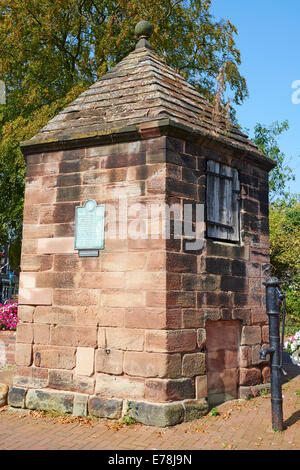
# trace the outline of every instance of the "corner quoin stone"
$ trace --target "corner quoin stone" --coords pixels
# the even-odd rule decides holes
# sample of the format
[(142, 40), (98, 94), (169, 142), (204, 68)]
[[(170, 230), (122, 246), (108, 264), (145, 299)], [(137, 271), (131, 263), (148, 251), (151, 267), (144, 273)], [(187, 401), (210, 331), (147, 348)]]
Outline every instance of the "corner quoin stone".
[(147, 425), (162, 427), (173, 426), (180, 423), (184, 421), (184, 409), (182, 403), (158, 404), (160, 405), (143, 402), (128, 401), (128, 407), (130, 416), (140, 423)]
[(14, 387), (10, 387), (8, 394), (7, 400), (9, 405), (16, 408), (25, 408), (25, 399), (27, 390), (23, 388)]
[(7, 403), (7, 397), (9, 388), (8, 385), (4, 384), (0, 384), (0, 409), (3, 405), (4, 407)]
[(184, 421), (192, 421), (198, 419), (207, 414), (209, 409), (208, 403), (205, 399), (201, 399), (199, 400), (190, 400), (184, 401), (185, 417)]

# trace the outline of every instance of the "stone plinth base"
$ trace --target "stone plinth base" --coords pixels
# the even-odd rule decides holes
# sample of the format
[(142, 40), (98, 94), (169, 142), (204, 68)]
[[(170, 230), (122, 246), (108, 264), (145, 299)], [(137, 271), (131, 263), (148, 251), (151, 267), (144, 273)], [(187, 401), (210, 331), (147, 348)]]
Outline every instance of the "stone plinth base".
[(160, 427), (172, 426), (180, 423), (184, 421), (190, 421), (200, 418), (208, 413), (208, 404), (205, 399), (197, 400), (186, 400), (169, 403), (155, 403), (137, 400), (110, 399), (97, 396), (64, 391), (59, 391), (52, 389), (27, 389), (19, 387), (10, 387), (8, 394), (8, 405), (17, 408), (24, 408), (32, 410), (36, 409), (44, 411), (48, 411), (53, 410), (62, 413), (72, 414), (75, 416), (90, 416), (99, 418), (120, 419), (122, 415), (127, 414), (132, 417), (138, 422), (148, 425)]
[(239, 398), (241, 399), (248, 400), (257, 396), (267, 394), (271, 392), (271, 384), (269, 383), (264, 383), (266, 384), (262, 384), (251, 386), (240, 386), (239, 391)]

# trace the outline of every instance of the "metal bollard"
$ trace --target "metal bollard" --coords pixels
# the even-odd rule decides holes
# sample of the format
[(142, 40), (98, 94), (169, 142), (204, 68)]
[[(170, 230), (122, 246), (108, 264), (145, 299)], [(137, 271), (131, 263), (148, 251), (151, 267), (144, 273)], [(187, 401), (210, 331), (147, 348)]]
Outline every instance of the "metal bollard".
[(272, 417), (272, 427), (274, 431), (283, 431), (282, 389), (281, 373), (284, 372), (282, 368), (282, 349), (280, 341), (280, 328), (281, 304), (285, 297), (280, 288), (281, 282), (276, 277), (270, 278), (263, 284), (266, 286), (266, 311), (269, 318), (269, 341), (270, 347), (262, 350), (260, 355), (261, 359), (266, 359), (266, 355), (270, 354), (271, 378), (271, 395)]

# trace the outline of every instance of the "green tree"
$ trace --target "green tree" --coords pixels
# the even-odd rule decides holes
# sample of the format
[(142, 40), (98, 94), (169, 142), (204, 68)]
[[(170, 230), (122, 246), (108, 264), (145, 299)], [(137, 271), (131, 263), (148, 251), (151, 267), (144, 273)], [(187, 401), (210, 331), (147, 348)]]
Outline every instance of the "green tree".
[(299, 195), (294, 195), (290, 193), (287, 187), (289, 181), (295, 180), (294, 171), (289, 165), (288, 158), (280, 149), (279, 139), (281, 135), (289, 129), (288, 121), (284, 121), (280, 124), (277, 120), (268, 127), (259, 123), (255, 126), (253, 140), (261, 151), (267, 156), (275, 160), (277, 164), (276, 168), (271, 171), (269, 180), (270, 186), (270, 244), (271, 266), (272, 275), (277, 277), (284, 282), (283, 289), (286, 295), (289, 333), (291, 333), (300, 326), (300, 201)]
[[(21, 0), (0, 0), (0, 79), (5, 81), (7, 88), (7, 104), (0, 107), (0, 245), (10, 241), (17, 251), (21, 238), (25, 169), (25, 163), (19, 147), (19, 142), (30, 138), (64, 107), (132, 50), (135, 43), (134, 26), (141, 19), (147, 19), (155, 26), (151, 41), (157, 53), (165, 57), (166, 61), (179, 71), (195, 85), (203, 95), (212, 102), (217, 88), (216, 79), (221, 68), (224, 72), (224, 83), (233, 94), (235, 104), (240, 104), (247, 95), (246, 81), (239, 71), (240, 53), (235, 44), (236, 28), (228, 19), (217, 21), (210, 13), (211, 0)], [(18, 262), (14, 256), (14, 266)]]
[(277, 165), (270, 174), (269, 184), (270, 190), (270, 202), (274, 202), (277, 198), (282, 199), (287, 199), (289, 196), (289, 192), (287, 189), (287, 182), (295, 180), (293, 170), (288, 163), (288, 158), (280, 149), (278, 139), (283, 133), (289, 129), (289, 125), (288, 121), (284, 121), (280, 124), (277, 120), (268, 127), (259, 123), (254, 127), (254, 135), (252, 139), (262, 153), (263, 153), (268, 157), (276, 161)]
[(300, 271), (300, 204), (299, 199), (293, 199), (290, 201), (280, 201), (271, 205), (270, 210), (270, 232), (271, 256), (272, 274), (289, 284), (299, 275)]
[(272, 275), (276, 276), (284, 282), (283, 288), (286, 294), (287, 302), (287, 308), (289, 324), (292, 328), (291, 332), (293, 332), (293, 327), (297, 330), (300, 326), (300, 203), (298, 198), (278, 201), (272, 204), (270, 208), (270, 231), (271, 261)]

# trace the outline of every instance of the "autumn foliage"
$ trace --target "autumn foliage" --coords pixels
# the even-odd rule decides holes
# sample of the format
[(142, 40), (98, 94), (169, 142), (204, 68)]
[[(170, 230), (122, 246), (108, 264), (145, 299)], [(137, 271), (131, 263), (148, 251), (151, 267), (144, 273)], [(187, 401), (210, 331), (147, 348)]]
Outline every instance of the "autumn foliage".
[[(197, 87), (202, 94), (212, 101), (216, 91), (216, 78), (221, 67), (224, 72), (224, 80), (236, 103), (241, 103), (247, 94), (246, 82), (239, 72), (240, 53), (235, 44), (236, 28), (229, 20), (216, 21), (210, 12), (211, 0), (125, 0), (0, 0), (0, 77), (7, 85), (7, 104), (0, 107), (0, 244), (5, 243), (10, 239), (18, 252), (21, 238), (25, 168), (25, 162), (19, 147), (19, 142), (30, 138), (63, 108), (132, 50), (135, 44), (134, 27), (139, 20), (147, 19), (154, 25), (154, 31), (151, 41), (157, 53), (164, 57), (171, 66), (175, 68)], [(17, 269), (18, 256), (14, 256), (13, 268)]]

